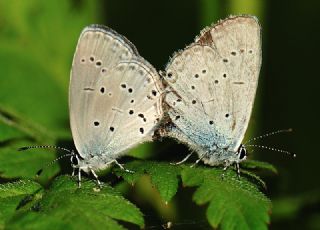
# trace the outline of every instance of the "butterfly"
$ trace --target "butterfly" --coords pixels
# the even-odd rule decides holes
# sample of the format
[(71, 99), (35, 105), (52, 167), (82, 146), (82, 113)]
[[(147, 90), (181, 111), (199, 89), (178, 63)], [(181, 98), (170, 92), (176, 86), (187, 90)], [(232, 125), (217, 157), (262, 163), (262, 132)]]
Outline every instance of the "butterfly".
[(78, 152), (71, 156), (72, 167), (78, 170), (79, 182), (81, 178), (81, 171), (92, 174), (97, 178), (95, 171), (105, 169), (113, 163), (123, 167), (116, 159), (125, 154), (128, 150), (141, 143), (152, 140), (153, 134), (163, 115), (161, 104), (163, 87), (158, 73), (149, 63), (140, 56), (132, 43), (124, 37), (107, 27), (99, 25), (92, 25), (85, 28), (81, 33), (74, 56), (71, 72), (69, 91), (69, 100), (70, 122), (74, 143)]
[[(201, 159), (205, 164), (213, 166), (224, 165), (225, 169), (235, 163), (239, 172), (239, 162), (246, 159), (247, 152), (245, 146), (241, 144), (249, 122), (256, 92), (261, 64), (261, 27), (256, 17), (243, 15), (230, 17), (202, 30), (199, 36), (195, 38), (194, 42), (181, 51), (175, 53), (167, 65), (163, 75), (166, 86), (167, 84), (164, 105), (168, 119), (162, 131), (166, 136), (172, 137), (187, 145), (199, 155), (198, 163)], [(187, 160), (191, 153), (180, 163)]]

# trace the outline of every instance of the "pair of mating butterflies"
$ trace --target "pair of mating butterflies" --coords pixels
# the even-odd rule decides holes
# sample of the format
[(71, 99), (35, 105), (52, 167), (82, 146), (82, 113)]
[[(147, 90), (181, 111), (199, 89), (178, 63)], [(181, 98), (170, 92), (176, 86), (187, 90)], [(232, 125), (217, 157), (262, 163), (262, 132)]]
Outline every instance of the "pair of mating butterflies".
[(172, 57), (163, 73), (159, 74), (154, 67), (141, 57), (132, 43), (114, 31), (104, 26), (92, 25), (85, 28), (80, 36), (73, 60), (69, 92), (69, 102), (71, 129), (75, 145), (79, 153), (71, 155), (72, 167), (79, 169), (79, 180), (82, 171), (96, 175), (94, 171), (106, 168), (113, 163), (118, 164), (117, 159), (131, 148), (141, 143), (152, 140), (156, 133), (174, 138), (189, 145), (192, 150), (197, 152), (201, 160), (210, 165), (226, 165), (237, 164), (246, 158), (246, 149), (241, 143), (248, 125), (256, 91), (261, 63), (261, 28), (256, 18), (251, 16), (232, 16), (210, 27), (204, 29), (194, 42)]

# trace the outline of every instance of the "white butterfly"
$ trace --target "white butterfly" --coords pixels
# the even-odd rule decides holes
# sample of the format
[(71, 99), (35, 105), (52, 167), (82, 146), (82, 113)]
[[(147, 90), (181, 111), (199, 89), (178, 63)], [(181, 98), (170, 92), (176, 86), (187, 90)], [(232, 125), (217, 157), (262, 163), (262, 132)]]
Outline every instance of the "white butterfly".
[(71, 159), (73, 168), (78, 170), (79, 182), (81, 178), (81, 171), (90, 172), (97, 178), (95, 171), (103, 169), (114, 163), (122, 167), (116, 160), (137, 144), (152, 140), (153, 134), (163, 115), (161, 104), (163, 86), (156, 70), (139, 55), (134, 45), (125, 38), (109, 28), (98, 25), (92, 25), (85, 28), (80, 36), (73, 60), (69, 91), (69, 104), (71, 128), (74, 141), (78, 153), (72, 155)]
[[(239, 163), (247, 158), (245, 146), (241, 144), (248, 125), (255, 97), (261, 63), (261, 28), (256, 18), (251, 16), (232, 16), (210, 27), (204, 29), (191, 45), (187, 46), (184, 50), (176, 53), (167, 65), (164, 76), (167, 85), (165, 101), (169, 123), (165, 131), (167, 135), (187, 144), (190, 148), (198, 153), (199, 159), (210, 165), (222, 165), (226, 167), (235, 163), (239, 171)], [(186, 160), (192, 154), (189, 154), (182, 162)]]

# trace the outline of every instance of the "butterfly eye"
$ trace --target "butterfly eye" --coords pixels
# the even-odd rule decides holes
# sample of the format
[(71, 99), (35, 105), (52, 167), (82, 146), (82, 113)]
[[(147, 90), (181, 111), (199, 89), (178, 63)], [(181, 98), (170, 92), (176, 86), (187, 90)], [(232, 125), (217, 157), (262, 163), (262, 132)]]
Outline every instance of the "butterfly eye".
[(79, 163), (78, 158), (75, 156), (71, 156), (71, 160), (70, 158), (72, 165), (78, 165)]
[(243, 146), (242, 148), (241, 146), (240, 150), (239, 154), (240, 152), (239, 159), (241, 160), (245, 158), (247, 154), (246, 155), (246, 150)]

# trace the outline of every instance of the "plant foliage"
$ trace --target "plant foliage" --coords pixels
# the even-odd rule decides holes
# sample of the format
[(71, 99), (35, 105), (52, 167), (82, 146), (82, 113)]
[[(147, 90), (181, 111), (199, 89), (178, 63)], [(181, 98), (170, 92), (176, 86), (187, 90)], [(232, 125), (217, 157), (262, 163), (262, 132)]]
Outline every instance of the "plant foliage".
[[(118, 220), (131, 223), (143, 227), (144, 221), (141, 213), (137, 207), (124, 198), (110, 186), (104, 185), (100, 188), (96, 186), (94, 182), (89, 180), (84, 181), (79, 189), (76, 182), (65, 175), (55, 179), (51, 187), (47, 190), (43, 190), (41, 186), (31, 181), (22, 181), (1, 185), (1, 205), (7, 208), (2, 210), (1, 219), (2, 227), (7, 226), (17, 228), (34, 228), (35, 223), (39, 228), (48, 229), (53, 224), (56, 226), (64, 226), (68, 229), (78, 229), (89, 225), (91, 229), (101, 229), (101, 225), (108, 229), (124, 229), (124, 227), (116, 221)], [(31, 201), (32, 205), (28, 205)]]

